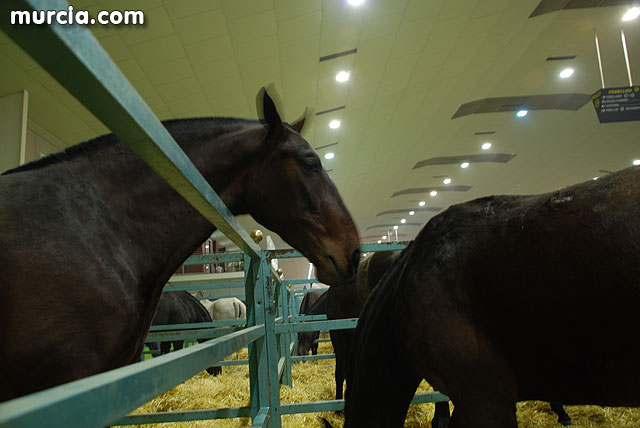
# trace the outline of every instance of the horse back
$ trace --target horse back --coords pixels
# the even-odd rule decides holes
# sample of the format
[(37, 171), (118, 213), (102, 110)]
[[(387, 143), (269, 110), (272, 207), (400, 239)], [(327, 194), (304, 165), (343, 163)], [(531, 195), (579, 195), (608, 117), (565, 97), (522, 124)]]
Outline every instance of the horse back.
[[(458, 381), (452, 373), (476, 373), (490, 366), (498, 369), (511, 384), (519, 399), (541, 399), (568, 403), (593, 403), (615, 405), (640, 405), (640, 370), (636, 363), (640, 343), (630, 339), (640, 322), (640, 312), (635, 309), (640, 298), (640, 201), (640, 169), (632, 168), (599, 180), (536, 196), (493, 196), (454, 206), (431, 220), (419, 235), (406, 260), (406, 267), (394, 290), (387, 290), (396, 298), (392, 311), (401, 324), (425, 331), (422, 341), (403, 333), (409, 351), (419, 356), (414, 364), (422, 367), (428, 380), (445, 391)], [(409, 309), (399, 310), (402, 303)]]

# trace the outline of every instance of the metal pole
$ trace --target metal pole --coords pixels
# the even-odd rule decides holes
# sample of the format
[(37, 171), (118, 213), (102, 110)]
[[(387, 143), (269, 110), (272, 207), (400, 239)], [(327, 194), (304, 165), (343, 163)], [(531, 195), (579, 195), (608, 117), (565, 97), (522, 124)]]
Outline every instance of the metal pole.
[(628, 53), (625, 35), (623, 29), (621, 29), (621, 38), (626, 65), (628, 75), (629, 85), (629, 86), (633, 86), (631, 71)]
[(596, 49), (597, 55), (599, 68), (602, 87), (603, 90), (605, 87), (605, 83), (602, 65), (601, 55), (600, 51), (599, 42), (598, 38), (597, 33), (594, 28), (595, 42)]

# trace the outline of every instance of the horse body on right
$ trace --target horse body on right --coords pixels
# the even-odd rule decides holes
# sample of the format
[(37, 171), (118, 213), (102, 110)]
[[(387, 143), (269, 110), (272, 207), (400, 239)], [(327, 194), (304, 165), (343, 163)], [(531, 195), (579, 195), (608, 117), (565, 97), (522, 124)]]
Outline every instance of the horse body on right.
[(496, 196), (483, 198), (452, 207), (430, 220), (414, 241), (387, 272), (370, 297), (360, 318), (352, 350), (354, 354), (347, 371), (346, 427), (402, 427), (407, 408), (422, 377), (435, 388), (450, 397), (454, 405), (450, 428), (516, 428), (515, 402), (522, 400), (541, 400), (571, 404), (595, 404), (613, 406), (640, 406), (640, 367), (637, 363), (640, 345), (635, 339), (640, 322), (640, 201), (640, 169), (632, 168), (595, 180), (537, 196)]

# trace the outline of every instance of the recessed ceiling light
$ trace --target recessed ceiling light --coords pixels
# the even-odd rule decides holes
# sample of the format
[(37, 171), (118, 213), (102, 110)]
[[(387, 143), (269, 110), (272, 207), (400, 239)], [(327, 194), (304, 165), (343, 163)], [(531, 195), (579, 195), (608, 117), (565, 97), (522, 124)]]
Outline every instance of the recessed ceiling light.
[(411, 216), (415, 214), (415, 211), (411, 210), (410, 212), (409, 210), (409, 215)]
[(394, 225), (393, 228), (393, 230), (398, 230), (398, 226), (396, 225)]
[(335, 156), (336, 155), (332, 152), (327, 152), (324, 156), (325, 159), (330, 160), (334, 158)]
[(444, 184), (450, 184), (452, 180), (449, 178), (445, 178), (443, 181)]
[(380, 240), (378, 240), (377, 243), (380, 244), (383, 242)]
[(565, 68), (559, 73), (559, 77), (564, 79), (569, 77), (573, 75), (574, 73), (574, 69), (572, 68)]
[(438, 192), (434, 190), (435, 191), (431, 191), (430, 194), (430, 196), (435, 197), (438, 193)]
[(516, 116), (519, 118), (523, 118), (524, 117), (528, 114), (528, 110), (523, 109), (516, 112)]
[(640, 7), (633, 7), (629, 9), (628, 9), (626, 13), (623, 15), (622, 20), (625, 21), (629, 21), (635, 19), (639, 16), (640, 16)]
[(421, 207), (425, 205), (425, 201), (421, 201), (417, 204)]
[(633, 161), (632, 164), (636, 166), (639, 165), (640, 165), (640, 159), (637, 159)]
[(598, 177), (593, 177), (594, 182), (595, 181), (598, 180)]
[(387, 237), (385, 234), (383, 237), (382, 235), (382, 240), (388, 239), (387, 238)]
[(401, 223), (403, 224), (406, 223), (406, 219), (402, 218), (404, 219), (401, 219)]
[(365, 0), (347, 0), (347, 4), (348, 3), (353, 6), (358, 6), (364, 3)]
[(464, 169), (464, 168), (468, 168), (470, 164), (468, 163), (470, 162), (464, 162), (462, 163), (461, 163), (460, 167)]
[(349, 81), (350, 73), (346, 71), (345, 71), (341, 71), (337, 73), (335, 77), (336, 81), (341, 82), (339, 83), (346, 82), (348, 79)]
[(483, 144), (482, 144), (481, 148), (484, 150), (487, 150), (491, 148), (492, 146), (492, 144), (488, 142), (487, 142)]
[(333, 120), (329, 122), (329, 127), (333, 129), (339, 128), (341, 124), (341, 121), (339, 120)]

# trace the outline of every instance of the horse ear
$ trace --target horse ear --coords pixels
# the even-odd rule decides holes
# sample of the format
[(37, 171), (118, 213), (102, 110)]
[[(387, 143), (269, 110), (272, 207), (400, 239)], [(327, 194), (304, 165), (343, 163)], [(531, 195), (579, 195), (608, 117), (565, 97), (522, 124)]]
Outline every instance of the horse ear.
[(313, 121), (314, 116), (314, 109), (307, 107), (305, 111), (301, 117), (292, 123), (292, 127), (300, 134), (306, 134), (309, 130)]
[(272, 134), (283, 128), (283, 123), (278, 112), (278, 104), (281, 104), (274, 84), (270, 84), (267, 88), (262, 88), (258, 93), (256, 103), (259, 118), (267, 124), (269, 125), (269, 133)]

